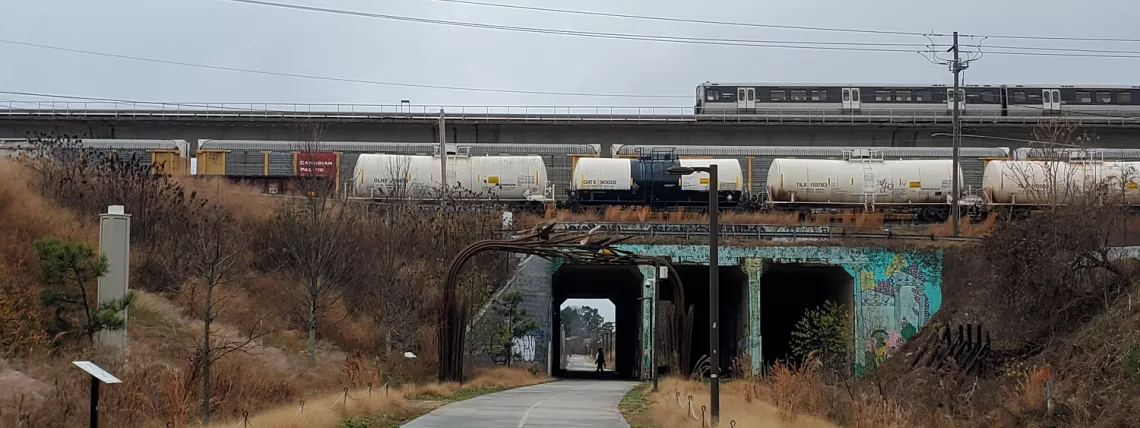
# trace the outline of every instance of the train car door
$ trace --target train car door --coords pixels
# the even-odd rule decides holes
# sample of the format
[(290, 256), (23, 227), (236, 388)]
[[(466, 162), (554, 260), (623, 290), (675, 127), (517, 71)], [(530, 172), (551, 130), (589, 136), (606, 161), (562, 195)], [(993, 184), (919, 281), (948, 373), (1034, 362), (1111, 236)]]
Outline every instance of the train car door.
[(957, 99), (958, 103), (958, 109), (961, 111), (965, 111), (966, 105), (965, 88), (959, 88), (957, 97), (953, 97), (954, 89), (949, 87), (947, 90), (947, 105), (948, 111), (953, 111), (955, 98)]
[(1061, 109), (1060, 91), (1056, 89), (1043, 89), (1042, 92), (1043, 112), (1059, 112)]
[(859, 88), (842, 88), (842, 108), (848, 110), (855, 110), (860, 109), (861, 105), (860, 90)]
[(751, 111), (755, 109), (756, 105), (755, 92), (755, 88), (737, 88), (737, 101), (738, 109)]

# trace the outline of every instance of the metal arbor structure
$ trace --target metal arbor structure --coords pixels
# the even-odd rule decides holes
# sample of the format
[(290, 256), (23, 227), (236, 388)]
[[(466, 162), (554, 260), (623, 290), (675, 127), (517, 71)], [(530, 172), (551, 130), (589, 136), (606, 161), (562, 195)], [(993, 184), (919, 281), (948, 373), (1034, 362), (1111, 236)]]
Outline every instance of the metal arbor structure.
[[(463, 382), (464, 346), (466, 331), (474, 301), (470, 295), (458, 292), (456, 282), (462, 268), (469, 259), (484, 251), (502, 251), (540, 256), (549, 259), (561, 257), (569, 263), (612, 265), (650, 265), (668, 268), (674, 293), (675, 303), (678, 308), (684, 308), (684, 291), (677, 272), (667, 258), (641, 255), (629, 251), (616, 249), (612, 246), (631, 237), (604, 237), (594, 240), (594, 230), (587, 232), (552, 233), (556, 222), (549, 222), (538, 225), (526, 233), (501, 240), (490, 239), (472, 243), (459, 252), (453, 260), (447, 273), (441, 298), (438, 338), (439, 344), (439, 381)], [(676, 310), (673, 321), (678, 332), (683, 331), (685, 311)], [(678, 353), (688, 345), (687, 337), (680, 337), (673, 342)]]

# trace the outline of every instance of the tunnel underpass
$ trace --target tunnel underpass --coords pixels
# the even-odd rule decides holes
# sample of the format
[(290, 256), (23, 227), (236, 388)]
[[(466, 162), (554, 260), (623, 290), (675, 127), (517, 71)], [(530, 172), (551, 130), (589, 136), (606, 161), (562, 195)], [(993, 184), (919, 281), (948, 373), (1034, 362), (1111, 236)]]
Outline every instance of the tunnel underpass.
[[(723, 375), (731, 375), (733, 359), (745, 351), (747, 338), (743, 327), (747, 321), (747, 276), (739, 266), (720, 266), (718, 270), (719, 294), (719, 318), (721, 322), (719, 329), (720, 367)], [(701, 357), (709, 354), (710, 344), (709, 265), (674, 265), (684, 287), (685, 305), (693, 309), (693, 318), (689, 346), (689, 369), (695, 368)], [(671, 321), (668, 317), (675, 308), (674, 303), (673, 288), (668, 282), (664, 282), (658, 287), (660, 300), (668, 303), (659, 311), (657, 336), (659, 339), (658, 352), (659, 373), (666, 371), (667, 360), (663, 357), (672, 351), (671, 346), (664, 343), (674, 340), (668, 332), (662, 331), (668, 329)]]
[(853, 306), (853, 278), (841, 267), (833, 265), (824, 265), (781, 263), (765, 264), (761, 278), (760, 309), (761, 345), (763, 362), (766, 367), (778, 361), (791, 362), (798, 362), (792, 355), (791, 348), (792, 332), (806, 311), (817, 308), (830, 299), (848, 309), (849, 315)]
[(559, 361), (563, 352), (562, 340), (551, 340), (552, 355), (557, 356), (551, 371), (555, 377), (573, 377), (635, 379), (638, 374), (638, 359), (640, 352), (641, 289), (643, 282), (642, 275), (637, 266), (623, 266), (564, 264), (556, 271), (552, 278), (553, 297), (552, 302), (552, 331), (560, 333), (563, 329), (560, 310), (566, 299), (607, 299), (613, 303), (615, 315), (613, 343), (614, 351), (614, 371), (601, 376), (591, 371), (567, 371)]

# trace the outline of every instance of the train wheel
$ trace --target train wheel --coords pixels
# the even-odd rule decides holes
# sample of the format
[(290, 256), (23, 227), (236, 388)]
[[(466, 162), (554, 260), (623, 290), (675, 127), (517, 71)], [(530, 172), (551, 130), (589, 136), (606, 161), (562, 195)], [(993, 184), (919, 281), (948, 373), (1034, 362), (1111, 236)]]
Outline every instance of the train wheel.
[(923, 210), (922, 215), (924, 219), (929, 222), (941, 222), (946, 220), (949, 216), (948, 211), (938, 208), (928, 207)]
[(577, 203), (573, 203), (570, 207), (571, 212), (580, 214), (584, 212), (586, 208), (582, 205)]

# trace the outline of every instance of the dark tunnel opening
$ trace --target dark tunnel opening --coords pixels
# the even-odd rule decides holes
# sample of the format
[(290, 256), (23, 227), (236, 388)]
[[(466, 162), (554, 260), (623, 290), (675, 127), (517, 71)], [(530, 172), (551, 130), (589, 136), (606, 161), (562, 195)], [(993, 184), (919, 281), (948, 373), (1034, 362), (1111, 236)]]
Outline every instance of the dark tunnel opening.
[[(747, 352), (747, 338), (742, 326), (747, 324), (747, 276), (739, 266), (720, 266), (718, 270), (719, 294), (719, 326), (720, 370), (722, 377), (732, 376), (733, 360)], [(674, 265), (684, 287), (685, 305), (693, 310), (692, 329), (690, 335), (688, 364), (691, 371), (695, 369), (700, 359), (710, 353), (710, 300), (709, 265)], [(660, 300), (670, 302), (667, 310), (658, 310), (658, 373), (666, 371), (667, 358), (672, 352), (671, 346), (666, 343), (674, 340), (666, 330), (670, 328), (669, 314), (675, 309), (672, 285), (667, 280), (658, 286)]]
[[(554, 377), (571, 377), (637, 379), (638, 374), (638, 359), (640, 354), (641, 290), (643, 282), (640, 270), (635, 266), (617, 266), (566, 264), (561, 266), (552, 278), (553, 293), (552, 304), (552, 324), (555, 340), (551, 341), (553, 360), (551, 371)], [(560, 339), (562, 330), (561, 306), (568, 299), (607, 299), (613, 303), (615, 314), (613, 344), (614, 371), (598, 374), (592, 371), (566, 370), (566, 363), (562, 359), (564, 345)]]
[(760, 319), (762, 359), (766, 368), (779, 361), (784, 362), (799, 363), (798, 359), (793, 358), (791, 347), (792, 334), (797, 324), (807, 311), (821, 306), (829, 299), (847, 308), (849, 315), (853, 306), (853, 278), (842, 267), (831, 265), (813, 265), (774, 263), (765, 266), (760, 282)]

